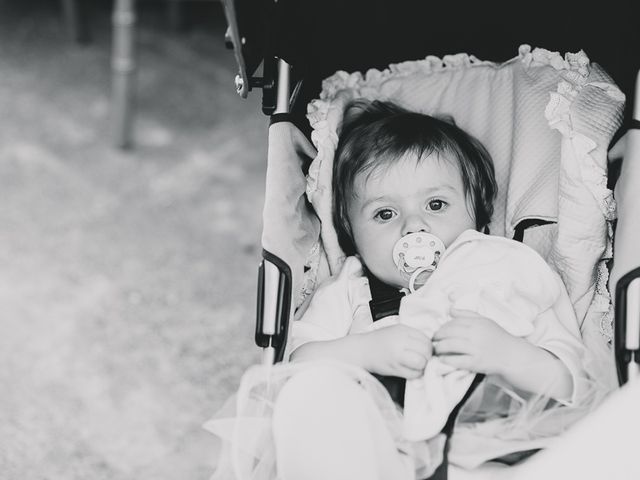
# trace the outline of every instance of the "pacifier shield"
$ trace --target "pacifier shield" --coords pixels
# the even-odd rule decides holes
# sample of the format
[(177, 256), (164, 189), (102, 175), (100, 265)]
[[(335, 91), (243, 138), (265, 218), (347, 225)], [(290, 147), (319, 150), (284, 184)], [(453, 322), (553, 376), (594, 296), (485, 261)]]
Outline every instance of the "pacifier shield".
[(424, 232), (416, 232), (404, 236), (395, 243), (393, 250), (393, 260), (399, 271), (410, 275), (420, 268), (430, 271), (434, 271), (445, 249), (443, 242), (437, 236)]

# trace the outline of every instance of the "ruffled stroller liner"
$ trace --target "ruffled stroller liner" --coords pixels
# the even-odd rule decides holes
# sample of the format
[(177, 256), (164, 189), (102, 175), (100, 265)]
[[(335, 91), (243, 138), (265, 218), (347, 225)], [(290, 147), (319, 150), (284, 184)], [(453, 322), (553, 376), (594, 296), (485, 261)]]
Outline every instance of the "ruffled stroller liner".
[[(324, 255), (331, 274), (338, 271), (344, 259), (331, 219), (331, 179), (333, 159), (345, 105), (354, 98), (391, 100), (406, 108), (430, 114), (452, 115), (458, 125), (481, 140), (493, 156), (499, 188), (491, 228), (492, 234), (512, 237), (518, 224), (527, 220), (546, 224), (525, 231), (524, 241), (538, 251), (563, 278), (580, 323), (583, 336), (595, 358), (592, 372), (611, 388), (615, 387), (613, 359), (609, 353), (612, 334), (611, 300), (607, 289), (608, 272), (605, 264), (612, 256), (612, 222), (615, 218), (615, 202), (607, 184), (607, 146), (623, 120), (624, 96), (598, 64), (592, 64), (584, 52), (564, 55), (523, 45), (515, 58), (501, 64), (479, 60), (467, 53), (395, 64), (383, 71), (369, 70), (366, 74), (338, 72), (324, 81), (320, 98), (310, 103), (308, 117), (313, 128), (312, 139), (318, 152), (308, 172), (307, 194), (320, 220), (321, 235), (316, 247), (319, 255)], [(323, 276), (314, 269), (323, 264), (324, 258), (309, 263), (303, 291), (308, 293)]]

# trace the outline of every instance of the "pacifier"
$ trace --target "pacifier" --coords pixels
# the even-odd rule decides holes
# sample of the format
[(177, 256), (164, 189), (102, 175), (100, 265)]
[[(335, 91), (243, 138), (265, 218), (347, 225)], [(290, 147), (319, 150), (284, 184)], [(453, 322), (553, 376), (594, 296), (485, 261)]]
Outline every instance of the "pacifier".
[(437, 236), (424, 232), (414, 232), (406, 235), (399, 239), (394, 246), (392, 254), (394, 262), (400, 273), (409, 278), (409, 288), (412, 293), (425, 283), (429, 276), (436, 268), (445, 250), (444, 244)]

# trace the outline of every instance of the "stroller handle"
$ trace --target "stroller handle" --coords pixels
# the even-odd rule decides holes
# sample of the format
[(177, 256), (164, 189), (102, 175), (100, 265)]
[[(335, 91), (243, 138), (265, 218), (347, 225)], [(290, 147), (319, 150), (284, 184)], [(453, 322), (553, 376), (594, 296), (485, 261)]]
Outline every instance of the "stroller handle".
[(263, 348), (263, 364), (270, 364), (282, 360), (286, 343), (291, 304), (291, 269), (283, 260), (263, 249), (263, 259), (259, 266), (255, 339), (256, 345)]
[(616, 311), (615, 348), (619, 382), (623, 384), (629, 381), (639, 381), (640, 367), (640, 267), (631, 271), (619, 280), (616, 287)]

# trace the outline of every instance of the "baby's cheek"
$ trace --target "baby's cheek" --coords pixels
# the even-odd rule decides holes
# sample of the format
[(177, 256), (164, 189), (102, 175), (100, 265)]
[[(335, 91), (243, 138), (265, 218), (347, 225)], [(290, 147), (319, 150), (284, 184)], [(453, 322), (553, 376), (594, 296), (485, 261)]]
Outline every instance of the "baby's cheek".
[(389, 262), (382, 261), (378, 258), (369, 258), (369, 260), (363, 257), (363, 262), (369, 271), (377, 278), (383, 282), (388, 284), (395, 285), (397, 281), (394, 270), (390, 268)]
[(381, 279), (386, 283), (392, 286), (399, 288), (409, 288), (409, 278), (401, 273), (397, 268), (393, 262), (389, 262), (386, 266), (385, 271), (385, 277), (387, 278)]

